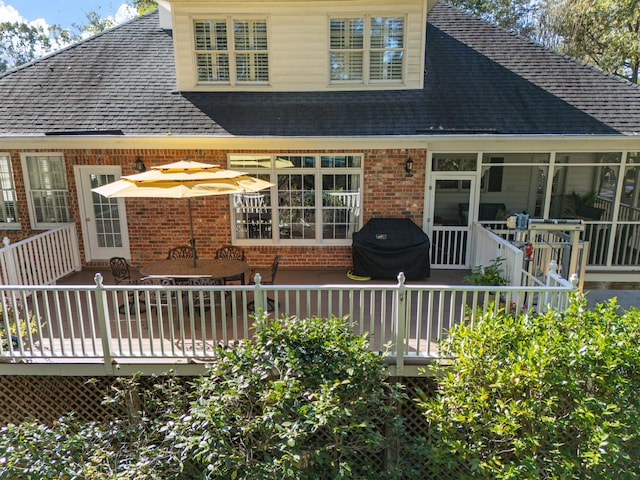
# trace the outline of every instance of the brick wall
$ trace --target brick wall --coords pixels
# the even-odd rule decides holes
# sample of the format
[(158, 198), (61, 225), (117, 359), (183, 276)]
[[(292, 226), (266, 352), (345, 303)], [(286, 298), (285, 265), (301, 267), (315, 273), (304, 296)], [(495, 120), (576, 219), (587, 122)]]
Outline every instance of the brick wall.
[[(424, 199), (424, 179), (426, 150), (364, 150), (364, 185), (362, 203), (363, 222), (374, 217), (407, 217), (422, 226)], [(190, 237), (189, 230), (188, 203), (186, 199), (145, 199), (131, 198), (126, 200), (128, 224), (133, 267), (165, 257), (169, 248), (187, 243)], [(227, 153), (239, 153), (217, 150), (163, 150), (109, 149), (77, 150), (61, 150), (65, 157), (72, 214), (82, 236), (73, 165), (121, 165), (123, 175), (136, 173), (132, 167), (136, 157), (140, 157), (147, 167), (168, 163), (185, 158), (226, 166)], [(248, 260), (251, 265), (269, 265), (276, 254), (283, 255), (281, 267), (301, 268), (340, 267), (347, 268), (351, 267), (351, 246), (245, 246)], [(200, 257), (213, 257), (218, 246), (231, 243), (229, 200), (227, 196), (212, 196), (192, 199), (193, 225)], [(19, 151), (11, 151), (11, 155), (23, 229), (19, 231), (0, 231), (0, 235), (16, 241), (37, 233), (28, 228), (29, 222)], [(414, 162), (414, 177), (406, 177), (405, 162), (410, 156)], [(102, 267), (104, 262), (83, 263), (89, 267)], [(83, 242), (80, 238), (81, 255), (84, 259)], [(39, 150), (44, 154), (52, 150)], [(245, 153), (264, 153), (253, 151)], [(308, 153), (319, 153), (315, 150)]]

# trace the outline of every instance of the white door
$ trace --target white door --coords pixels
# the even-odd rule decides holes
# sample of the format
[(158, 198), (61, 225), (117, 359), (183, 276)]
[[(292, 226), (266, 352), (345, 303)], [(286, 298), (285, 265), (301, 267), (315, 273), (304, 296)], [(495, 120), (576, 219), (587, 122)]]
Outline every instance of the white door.
[(85, 261), (91, 261), (106, 260), (115, 256), (130, 258), (129, 240), (124, 200), (120, 198), (107, 198), (91, 191), (91, 189), (118, 180), (122, 174), (119, 166), (74, 166), (74, 171), (77, 188), (82, 231), (85, 250)]
[(427, 197), (428, 201), (425, 219), (426, 227), (431, 243), (431, 267), (436, 268), (465, 269), (469, 268), (471, 247), (471, 227), (474, 221), (475, 203), (475, 189), (476, 179), (475, 175), (462, 175), (458, 173), (443, 173), (433, 172), (428, 187), (429, 191)]

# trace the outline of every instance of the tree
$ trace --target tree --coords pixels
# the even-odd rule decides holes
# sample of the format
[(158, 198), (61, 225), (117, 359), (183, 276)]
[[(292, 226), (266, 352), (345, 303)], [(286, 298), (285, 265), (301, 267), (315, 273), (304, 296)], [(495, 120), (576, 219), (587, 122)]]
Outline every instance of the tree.
[(152, 11), (158, 7), (156, 0), (133, 0), (133, 7), (137, 9), (138, 13), (141, 15), (148, 12)]
[(541, 19), (543, 27), (551, 33), (547, 39), (549, 45), (571, 56), (597, 66), (603, 70), (638, 84), (640, 71), (640, 0), (547, 0), (545, 10), (545, 14)]
[(449, 3), (463, 8), (499, 26), (513, 31), (525, 37), (535, 37), (537, 29), (536, 9), (536, 3), (529, 0), (448, 0)]
[[(65, 29), (55, 24), (45, 28), (38, 25), (32, 25), (22, 22), (8, 22), (0, 23), (0, 69), (0, 74), (4, 72), (34, 60), (45, 54), (53, 52), (81, 39), (88, 34), (94, 35), (114, 26), (116, 21), (108, 17), (103, 17), (96, 10), (85, 13), (86, 23), (72, 25), (72, 29)], [(141, 15), (157, 8), (157, 2), (153, 0), (132, 0), (131, 6)]]
[(4, 22), (0, 24), (0, 51), (2, 51), (2, 56), (0, 56), (0, 73), (16, 67), (34, 60), (43, 54), (51, 50), (52, 46), (56, 44), (56, 35), (65, 35), (68, 33), (55, 26), (47, 32), (42, 26), (32, 26), (19, 22)]
[(543, 0), (539, 1), (521, 0), (448, 0), (452, 4), (459, 6), (500, 26), (509, 29), (538, 43), (566, 54), (635, 83), (639, 83), (640, 59), (640, 0)]
[(422, 396), (418, 403), (429, 423), (430, 436), (425, 439), (424, 453), (443, 478), (513, 479), (640, 479), (640, 351), (637, 346), (640, 333), (640, 309), (621, 313), (614, 300), (590, 310), (585, 309), (586, 300), (577, 297), (566, 310), (550, 312), (543, 315), (523, 314), (517, 316), (489, 312), (473, 326), (463, 325), (454, 328), (444, 346), (444, 352), (452, 358), (450, 365), (440, 367), (438, 394), (434, 397)]

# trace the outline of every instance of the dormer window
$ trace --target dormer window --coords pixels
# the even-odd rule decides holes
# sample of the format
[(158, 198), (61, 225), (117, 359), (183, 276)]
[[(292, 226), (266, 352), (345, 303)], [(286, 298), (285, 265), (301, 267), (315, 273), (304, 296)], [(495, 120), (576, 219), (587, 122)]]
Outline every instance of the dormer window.
[(330, 18), (330, 79), (332, 83), (401, 83), (403, 79), (404, 35), (404, 17), (365, 16), (348, 18)]
[[(267, 83), (269, 79), (267, 28), (266, 20), (256, 19), (243, 19), (221, 18), (219, 19), (194, 20), (194, 31), (197, 77), (199, 83), (222, 83), (227, 84), (250, 83)], [(229, 39), (229, 32), (233, 32), (233, 38)]]

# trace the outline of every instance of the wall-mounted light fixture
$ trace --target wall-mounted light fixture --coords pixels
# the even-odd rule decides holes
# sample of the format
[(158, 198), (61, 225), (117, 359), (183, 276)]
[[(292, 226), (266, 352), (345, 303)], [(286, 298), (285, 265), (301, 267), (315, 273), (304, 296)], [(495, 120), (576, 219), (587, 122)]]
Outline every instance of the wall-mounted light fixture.
[(146, 166), (142, 160), (141, 161), (140, 157), (136, 157), (135, 161), (134, 162), (133, 169), (141, 173), (146, 171)]
[(414, 175), (413, 170), (414, 161), (410, 158), (409, 157), (406, 161), (405, 166), (406, 175), (407, 177), (411, 177)]

